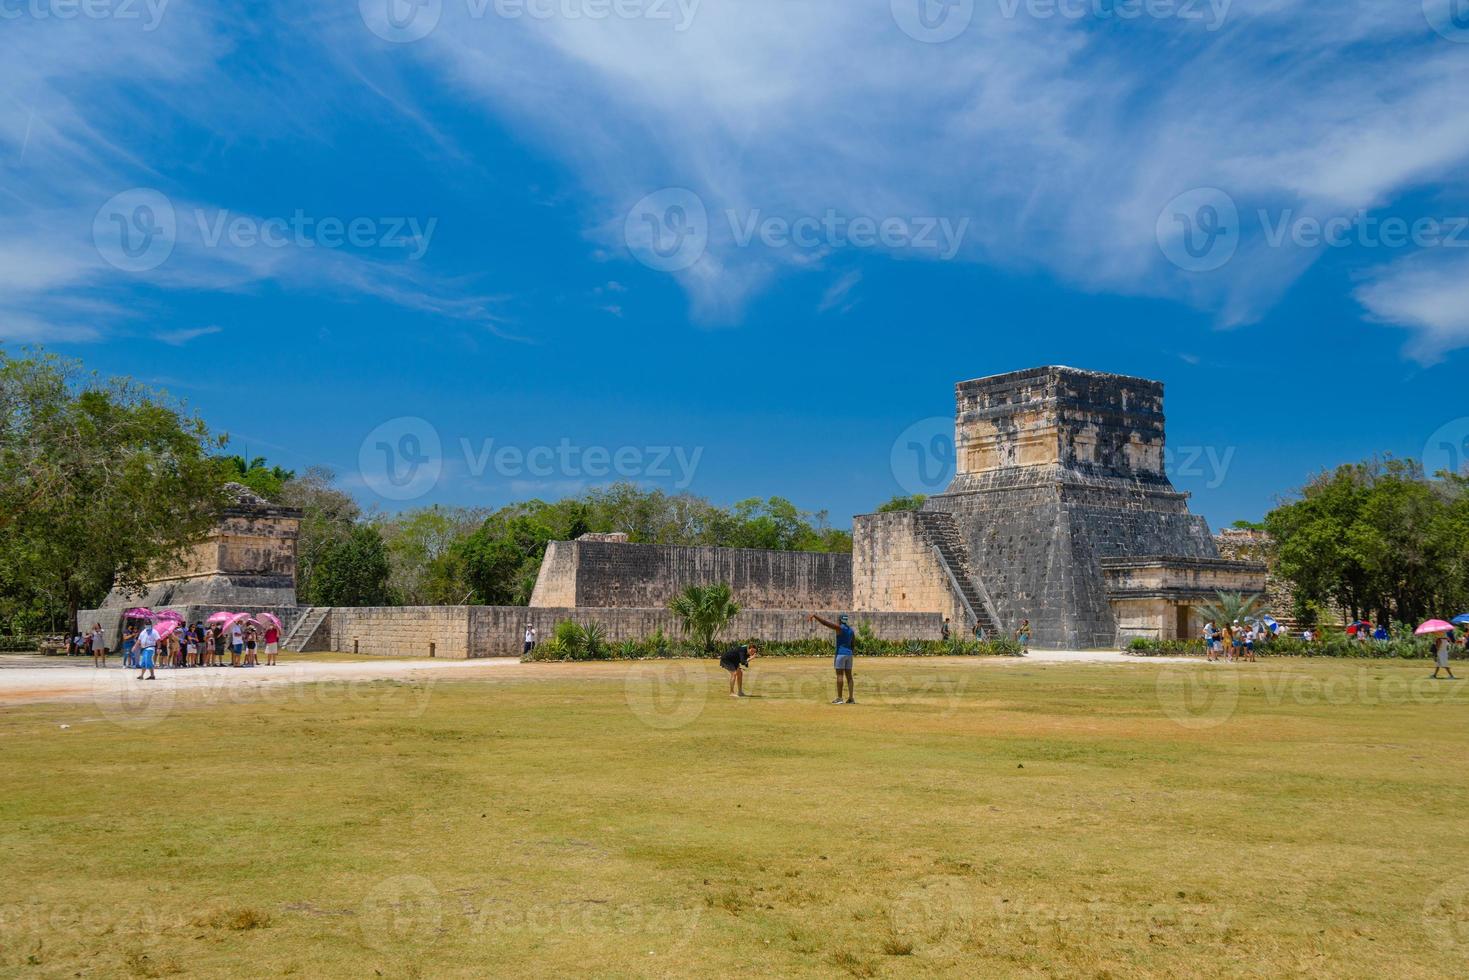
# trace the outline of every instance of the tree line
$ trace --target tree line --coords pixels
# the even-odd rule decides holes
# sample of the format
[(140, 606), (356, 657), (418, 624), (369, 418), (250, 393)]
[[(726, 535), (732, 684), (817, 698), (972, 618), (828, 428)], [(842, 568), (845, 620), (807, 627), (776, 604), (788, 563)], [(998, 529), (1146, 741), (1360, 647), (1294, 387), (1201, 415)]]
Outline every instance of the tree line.
[(0, 346), (0, 633), (27, 634), (75, 627), (76, 610), (98, 606), (113, 585), (135, 590), (176, 563), (212, 528), (228, 499), (226, 483), (240, 483), (266, 499), (303, 511), (298, 550), (298, 601), (315, 605), (522, 604), (528, 602), (546, 543), (592, 532), (626, 531), (631, 542), (850, 552), (850, 532), (830, 527), (826, 512), (808, 512), (780, 497), (744, 500), (726, 507), (689, 493), (670, 494), (621, 482), (555, 501), (529, 500), (494, 509), (432, 506), (393, 514), (367, 512), (320, 466), (299, 473), (227, 451), (228, 436), (212, 433), (204, 421), (160, 387), (88, 373), (80, 363), (36, 349), (12, 356)]

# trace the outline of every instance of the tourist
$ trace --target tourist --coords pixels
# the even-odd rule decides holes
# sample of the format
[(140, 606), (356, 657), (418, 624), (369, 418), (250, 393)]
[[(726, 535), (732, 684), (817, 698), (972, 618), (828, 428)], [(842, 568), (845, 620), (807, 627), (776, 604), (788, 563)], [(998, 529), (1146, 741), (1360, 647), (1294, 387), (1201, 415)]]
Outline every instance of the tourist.
[(91, 649), (95, 667), (105, 667), (107, 649), (105, 643), (105, 637), (100, 623), (95, 623), (91, 633)]
[(944, 618), (941, 628), (941, 640), (945, 642), (949, 642), (951, 635), (951, 626), (949, 617)]
[(199, 635), (195, 627), (188, 627), (185, 632), (186, 656), (185, 665), (191, 667), (200, 666), (200, 658)]
[(749, 667), (750, 659), (758, 656), (757, 647), (753, 644), (734, 646), (720, 656), (720, 666), (730, 674), (730, 696), (740, 698), (747, 697), (743, 691), (743, 682), (744, 670)]
[(212, 629), (212, 634), (210, 646), (211, 654), (211, 666), (219, 667), (223, 665), (226, 642), (225, 632), (221, 624), (216, 624)]
[(279, 632), (274, 623), (269, 623), (265, 629), (264, 640), (267, 659), (267, 666), (276, 666), (280, 639)]
[(537, 632), (533, 625), (527, 623), (524, 630), (523, 649), (523, 655), (528, 655), (533, 651), (536, 644)]
[(246, 627), (245, 636), (245, 645), (246, 649), (245, 664), (246, 667), (254, 667), (258, 665), (256, 653), (257, 641), (257, 632), (255, 627), (253, 625)]
[(1021, 651), (1022, 655), (1028, 654), (1031, 635), (1031, 627), (1029, 619), (1024, 619), (1016, 632), (1016, 639), (1021, 646)]
[[(849, 625), (849, 617), (845, 614), (839, 615), (837, 623), (833, 623), (815, 614), (810, 614), (807, 622), (816, 622), (836, 632), (836, 652), (834, 660), (837, 698), (831, 704), (856, 704), (853, 674), (855, 643), (855, 633)], [(845, 680), (847, 696), (843, 699), (843, 684)]]
[(1255, 662), (1255, 648), (1259, 634), (1255, 627), (1251, 626), (1246, 629), (1244, 636), (1244, 659), (1250, 662)]
[(136, 646), (140, 652), (138, 658), (139, 679), (144, 679), (144, 672), (148, 675), (147, 679), (155, 679), (154, 666), (156, 652), (160, 639), (159, 634), (151, 623), (145, 626), (137, 637)]
[(1215, 635), (1216, 631), (1213, 622), (1210, 621), (1205, 624), (1203, 631), (1203, 640), (1205, 644), (1206, 657), (1206, 661), (1213, 662), (1215, 659), (1215, 646), (1216, 640)]
[(130, 624), (125, 626), (122, 639), (122, 665), (125, 669), (135, 667), (135, 645), (138, 632), (136, 628)]
[(974, 638), (977, 643), (985, 643), (985, 632), (981, 623), (976, 621), (973, 631)]
[(1447, 672), (1447, 679), (1456, 679), (1452, 672), (1450, 665), (1450, 652), (1452, 648), (1452, 643), (1447, 635), (1441, 635), (1432, 643), (1435, 656), (1435, 668), (1431, 678), (1438, 679), (1441, 670)]
[(241, 666), (241, 658), (244, 648), (243, 629), (237, 620), (232, 626), (230, 632), (231, 667), (237, 668)]

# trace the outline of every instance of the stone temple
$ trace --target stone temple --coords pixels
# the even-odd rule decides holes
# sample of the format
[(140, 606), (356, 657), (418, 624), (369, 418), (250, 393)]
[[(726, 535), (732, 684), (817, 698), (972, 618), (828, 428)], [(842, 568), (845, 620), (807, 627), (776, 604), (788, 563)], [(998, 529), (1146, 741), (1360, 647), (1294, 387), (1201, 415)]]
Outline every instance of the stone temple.
[(1264, 564), (1221, 558), (1215, 538), (1166, 475), (1162, 383), (1063, 367), (1043, 367), (958, 383), (955, 426), (956, 474), (950, 486), (915, 511), (859, 516), (854, 520), (852, 555), (633, 544), (622, 534), (595, 534), (547, 546), (529, 608), (473, 606), (357, 608), (296, 607), (294, 557), (301, 513), (263, 501), (239, 486), (217, 529), (184, 561), (149, 581), (146, 595), (111, 594), (100, 610), (82, 612), (83, 625), (99, 620), (115, 637), (124, 607), (137, 604), (176, 609), (192, 621), (218, 609), (275, 612), (285, 624), (287, 650), (344, 649), (374, 655), (422, 655), (457, 658), (518, 654), (527, 625), (546, 637), (560, 620), (599, 624), (612, 642), (679, 632), (667, 603), (689, 584), (728, 583), (743, 608), (728, 634), (777, 641), (820, 635), (805, 615), (851, 613), (881, 638), (937, 639), (947, 618), (956, 632), (1012, 633), (1028, 618), (1035, 646), (1071, 649), (1114, 646), (1136, 636), (1165, 639), (1197, 636), (1202, 627), (1194, 608), (1220, 591), (1266, 592)]

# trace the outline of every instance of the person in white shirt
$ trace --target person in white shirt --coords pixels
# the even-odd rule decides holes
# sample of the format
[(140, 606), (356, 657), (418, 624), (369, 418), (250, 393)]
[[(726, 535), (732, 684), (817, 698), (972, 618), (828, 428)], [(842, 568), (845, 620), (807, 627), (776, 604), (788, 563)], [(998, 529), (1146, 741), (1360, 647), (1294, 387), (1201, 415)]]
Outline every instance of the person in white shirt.
[(154, 661), (157, 647), (161, 638), (151, 622), (143, 630), (137, 640), (137, 645), (141, 650), (139, 665), (140, 672), (137, 679), (144, 679), (144, 671), (148, 675), (147, 679), (156, 679), (154, 672)]
[(524, 633), (524, 638), (523, 655), (529, 655), (535, 646), (537, 638), (537, 631), (533, 625), (527, 623)]
[(104, 635), (100, 623), (96, 623), (91, 632), (91, 648), (95, 667), (105, 667), (106, 648)]
[(231, 667), (241, 667), (241, 657), (244, 647), (244, 638), (242, 628), (238, 622), (232, 626), (230, 633), (231, 653)]

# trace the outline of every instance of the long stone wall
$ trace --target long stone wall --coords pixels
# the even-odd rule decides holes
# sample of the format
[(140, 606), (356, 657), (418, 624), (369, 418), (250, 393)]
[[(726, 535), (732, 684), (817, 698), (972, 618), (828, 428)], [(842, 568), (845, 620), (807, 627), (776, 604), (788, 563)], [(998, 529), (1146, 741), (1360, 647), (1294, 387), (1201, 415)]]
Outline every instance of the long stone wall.
[(532, 607), (659, 608), (689, 585), (729, 584), (740, 605), (763, 609), (846, 609), (852, 601), (852, 562), (850, 554), (790, 552), (750, 549), (664, 546), (581, 539), (551, 545), (543, 561), (531, 602)]
[[(331, 616), (331, 649), (383, 657), (422, 657), (431, 655), (455, 659), (520, 655), (525, 625), (535, 625), (541, 639), (548, 639), (558, 622), (565, 620), (602, 625), (610, 642), (644, 639), (660, 629), (671, 638), (679, 637), (679, 625), (673, 614), (662, 608), (616, 609), (457, 606), (451, 607), (421, 607), (333, 608)], [(806, 612), (794, 610), (746, 609), (724, 634), (731, 641), (750, 638), (772, 642), (831, 636), (827, 629), (806, 622)], [(938, 613), (869, 612), (853, 614), (855, 623), (867, 622), (877, 637), (885, 639), (939, 639), (943, 616)], [(813, 610), (834, 621), (838, 610)]]

